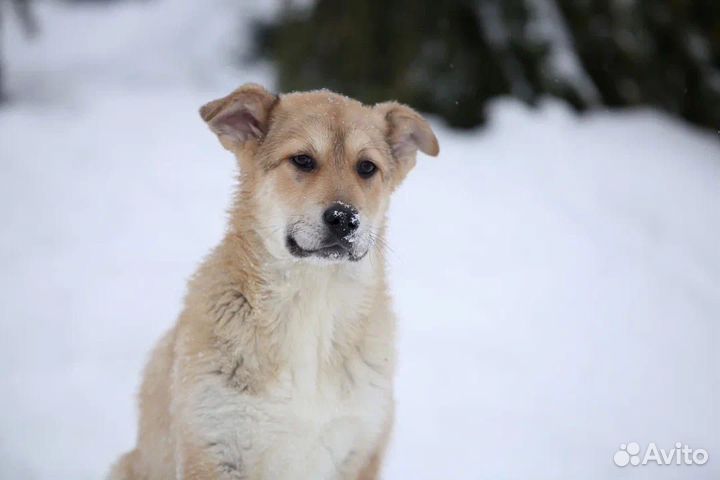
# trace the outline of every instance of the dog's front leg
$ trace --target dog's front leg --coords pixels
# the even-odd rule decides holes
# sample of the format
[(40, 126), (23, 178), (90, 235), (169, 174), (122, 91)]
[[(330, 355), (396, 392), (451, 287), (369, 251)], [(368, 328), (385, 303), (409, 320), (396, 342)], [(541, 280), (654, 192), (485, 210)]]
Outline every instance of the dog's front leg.
[[(241, 452), (237, 449), (234, 422), (238, 416), (231, 407), (232, 404), (224, 399), (228, 388), (219, 385), (217, 375), (209, 376), (200, 374), (196, 371), (188, 371), (181, 365), (174, 369), (178, 380), (174, 387), (175, 398), (172, 406), (173, 416), (172, 432), (175, 439), (175, 460), (177, 480), (245, 480), (249, 477), (242, 464)], [(183, 378), (194, 380), (181, 382)], [(228, 408), (230, 412), (219, 413)]]
[(384, 431), (376, 447), (365, 464), (363, 466), (356, 480), (377, 480), (380, 478), (380, 474), (385, 453), (389, 444), (394, 418), (394, 407), (386, 420)]
[(179, 446), (179, 451), (176, 459), (177, 465), (177, 480), (220, 480), (220, 477), (217, 466), (209, 453), (198, 447), (186, 444)]
[(209, 445), (204, 447), (197, 446), (187, 441), (185, 441), (178, 445), (179, 451), (176, 459), (177, 467), (177, 480), (242, 480), (247, 478), (243, 471), (239, 461), (222, 458), (213, 451), (213, 446)]

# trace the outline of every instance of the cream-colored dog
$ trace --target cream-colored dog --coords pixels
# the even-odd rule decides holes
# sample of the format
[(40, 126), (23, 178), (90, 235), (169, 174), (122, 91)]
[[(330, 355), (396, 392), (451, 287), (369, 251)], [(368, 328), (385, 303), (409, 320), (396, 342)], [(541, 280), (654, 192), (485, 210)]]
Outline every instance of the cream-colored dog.
[(242, 173), (226, 236), (190, 281), (184, 310), (174, 328), (161, 340), (148, 364), (140, 394), (140, 423), (136, 448), (119, 459), (109, 477), (114, 480), (223, 479), (314, 479), (376, 479), (393, 422), (394, 320), (388, 296), (383, 255), (385, 220), (390, 195), (414, 165), (417, 151), (436, 156), (440, 148), (428, 123), (411, 108), (394, 102), (368, 106), (325, 90), (276, 96), (259, 86), (250, 84), (202, 107), (200, 113), (225, 148), (236, 155)]

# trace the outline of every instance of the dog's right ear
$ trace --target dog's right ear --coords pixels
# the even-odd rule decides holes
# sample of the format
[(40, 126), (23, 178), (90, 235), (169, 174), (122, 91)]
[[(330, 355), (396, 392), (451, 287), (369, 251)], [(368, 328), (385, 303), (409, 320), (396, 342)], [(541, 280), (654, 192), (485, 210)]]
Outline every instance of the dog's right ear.
[(220, 141), (225, 148), (231, 151), (239, 149), (247, 142), (252, 140), (257, 141), (261, 140), (267, 132), (270, 113), (278, 98), (260, 85), (249, 83), (243, 85), (225, 97), (209, 102), (200, 108), (200, 115), (212, 131), (216, 133)]

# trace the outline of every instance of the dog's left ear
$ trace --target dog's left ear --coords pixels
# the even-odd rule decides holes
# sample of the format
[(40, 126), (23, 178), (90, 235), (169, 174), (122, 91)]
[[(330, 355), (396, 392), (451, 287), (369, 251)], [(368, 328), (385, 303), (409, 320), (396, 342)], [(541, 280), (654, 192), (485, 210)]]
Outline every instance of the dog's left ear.
[(220, 141), (225, 148), (232, 151), (240, 148), (248, 141), (261, 141), (267, 132), (270, 113), (278, 98), (260, 85), (250, 83), (243, 85), (225, 97), (209, 102), (200, 108), (200, 115), (214, 133), (216, 133)]
[(394, 156), (399, 160), (404, 161), (408, 160), (414, 165), (416, 152), (419, 150), (430, 156), (437, 156), (439, 152), (439, 145), (435, 135), (427, 121), (418, 113), (408, 106), (395, 102), (383, 102), (373, 107), (384, 116), (387, 126), (386, 135)]

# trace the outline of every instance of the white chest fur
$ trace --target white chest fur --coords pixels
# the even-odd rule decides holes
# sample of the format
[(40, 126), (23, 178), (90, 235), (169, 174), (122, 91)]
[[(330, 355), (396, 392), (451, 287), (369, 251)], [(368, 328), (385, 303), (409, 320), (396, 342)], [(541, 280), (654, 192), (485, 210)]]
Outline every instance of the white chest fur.
[(329, 275), (323, 270), (311, 268), (285, 272), (278, 281), (272, 302), (278, 308), (269, 315), (277, 316), (279, 328), (276, 347), (282, 360), (279, 374), (260, 395), (248, 395), (219, 383), (205, 393), (202, 403), (204, 412), (219, 412), (209, 424), (208, 438), (222, 447), (221, 455), (245, 475), (239, 478), (308, 479), (342, 479), (354, 475), (370, 454), (382, 434), (391, 409), (391, 379), (361, 347), (351, 343), (371, 309), (366, 300), (365, 272), (339, 272)]

